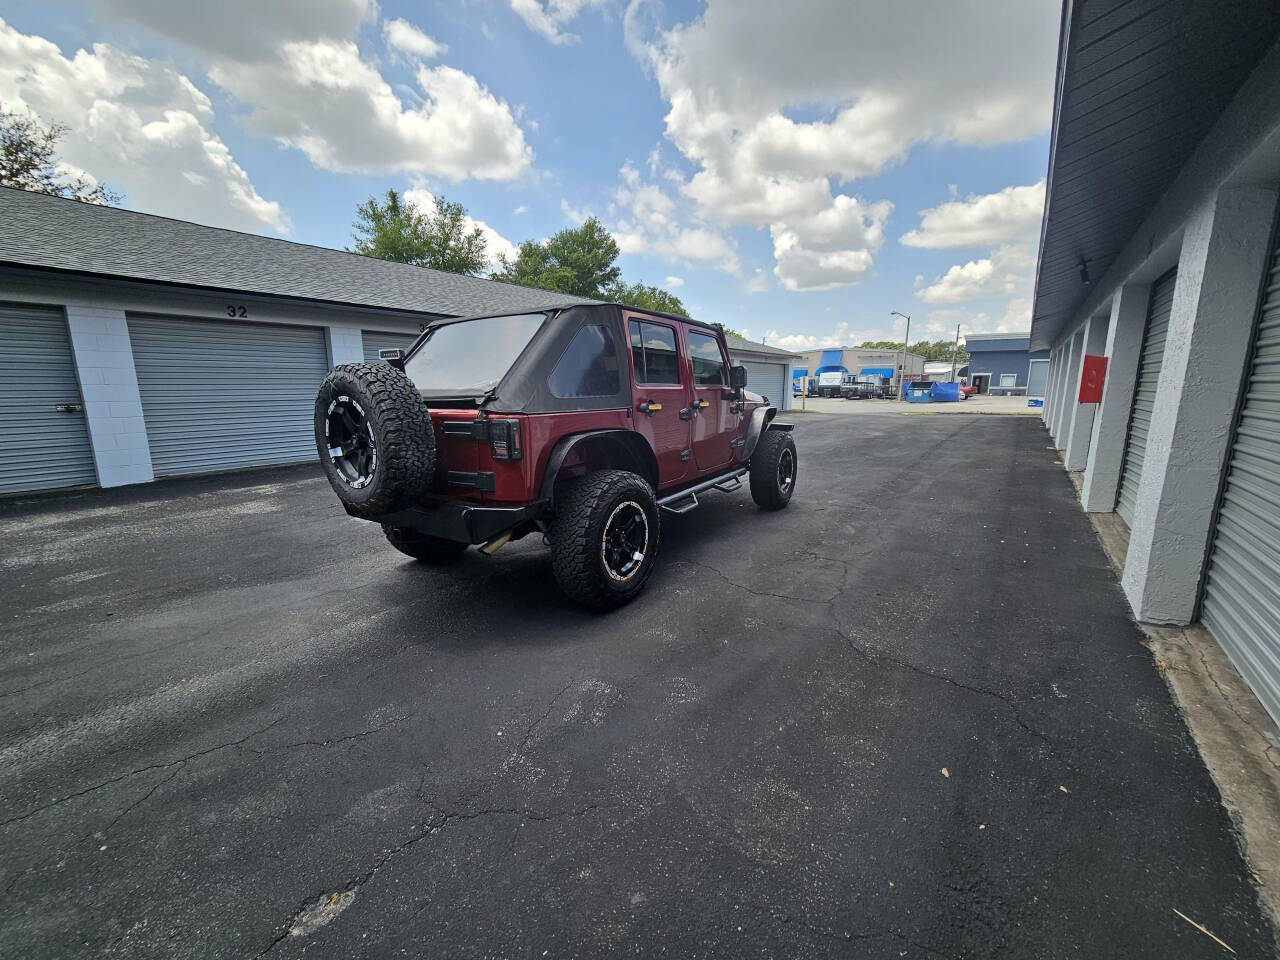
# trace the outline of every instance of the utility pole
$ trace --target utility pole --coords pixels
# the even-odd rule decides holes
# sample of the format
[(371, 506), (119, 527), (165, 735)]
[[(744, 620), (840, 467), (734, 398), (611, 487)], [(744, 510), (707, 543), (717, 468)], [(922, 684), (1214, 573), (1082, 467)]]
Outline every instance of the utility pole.
[(903, 386), (906, 374), (905, 367), (905, 362), (909, 345), (909, 334), (911, 318), (909, 315), (896, 311), (891, 311), (889, 315), (903, 318), (906, 322), (906, 329), (904, 339), (904, 345), (902, 353), (902, 362), (899, 366), (899, 373), (897, 385), (897, 398), (900, 402), (903, 398)]
[(956, 368), (958, 351), (958, 347), (960, 335), (960, 325), (958, 322), (957, 326), (955, 344), (953, 350), (952, 366), (950, 382), (956, 383)]

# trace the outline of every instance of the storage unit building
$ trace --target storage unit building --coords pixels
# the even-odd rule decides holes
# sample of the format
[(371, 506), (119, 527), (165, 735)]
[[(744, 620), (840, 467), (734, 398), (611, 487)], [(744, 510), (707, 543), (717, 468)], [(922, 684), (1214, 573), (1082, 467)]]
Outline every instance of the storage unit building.
[(748, 374), (748, 389), (766, 397), (781, 410), (789, 410), (792, 406), (792, 376), (800, 357), (787, 351), (727, 334), (726, 339), (732, 364), (745, 366)]
[[(1089, 512), (1109, 513), (1129, 531), (1120, 582), (1138, 620), (1163, 624), (1202, 623), (1273, 718), (1280, 720), (1280, 246), (1277, 242), (1280, 174), (1280, 11), (1272, 4), (1238, 4), (1224, 17), (1207, 7), (1156, 0), (1137, 18), (1123, 0), (1067, 5), (1059, 56), (1048, 194), (1039, 250), (1030, 347), (1051, 352), (1043, 421), (1067, 470), (1080, 472), (1082, 505)], [(1105, 377), (1084, 377), (1086, 356), (1106, 357)]]
[(315, 459), (312, 413), (316, 387), (331, 365), (377, 359), (379, 348), (409, 346), (425, 321), (440, 317), (541, 308), (574, 299), (563, 295), (368, 258), (357, 255), (0, 187), (0, 396), (10, 414), (8, 430), (0, 431), (0, 494), (96, 483), (105, 486), (144, 482), (160, 477)]
[(996, 395), (1020, 395), (1027, 394), (1032, 360), (1048, 360), (1049, 350), (1029, 351), (1029, 332), (1015, 333), (966, 334), (966, 348), (970, 355), (969, 366), (969, 381), (978, 388), (978, 392)]

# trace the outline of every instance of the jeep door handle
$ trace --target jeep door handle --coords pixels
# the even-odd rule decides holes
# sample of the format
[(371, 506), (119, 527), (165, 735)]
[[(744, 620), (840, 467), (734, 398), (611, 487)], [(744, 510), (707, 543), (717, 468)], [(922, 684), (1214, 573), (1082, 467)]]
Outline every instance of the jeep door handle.
[(639, 410), (651, 416), (662, 409), (661, 403), (647, 400), (643, 400), (638, 405)]

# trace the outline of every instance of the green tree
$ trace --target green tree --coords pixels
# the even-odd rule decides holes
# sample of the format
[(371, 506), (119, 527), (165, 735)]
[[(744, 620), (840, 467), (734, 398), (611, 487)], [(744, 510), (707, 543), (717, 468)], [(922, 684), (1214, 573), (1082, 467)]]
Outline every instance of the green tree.
[(69, 130), (68, 126), (55, 122), (43, 127), (32, 114), (7, 111), (0, 102), (0, 185), (102, 205), (118, 205), (123, 198), (103, 184), (82, 173), (73, 175), (67, 172), (57, 155), (57, 144)]
[(636, 307), (688, 317), (688, 313), (680, 299), (675, 295), (664, 289), (638, 282), (629, 284), (624, 281), (619, 281), (604, 292), (606, 299)]
[(480, 274), (487, 267), (487, 243), (479, 227), (467, 227), (467, 212), (463, 206), (442, 196), (436, 200), (435, 209), (425, 212), (390, 188), (381, 203), (374, 196), (358, 207), (353, 229), (353, 252), (381, 259), (427, 267), (449, 272), (472, 275)]
[(500, 258), (500, 269), (492, 275), (493, 279), (589, 298), (601, 298), (620, 281), (621, 271), (615, 264), (620, 252), (616, 242), (597, 218), (591, 217), (579, 227), (561, 230), (544, 243), (531, 240), (519, 244), (515, 259)]

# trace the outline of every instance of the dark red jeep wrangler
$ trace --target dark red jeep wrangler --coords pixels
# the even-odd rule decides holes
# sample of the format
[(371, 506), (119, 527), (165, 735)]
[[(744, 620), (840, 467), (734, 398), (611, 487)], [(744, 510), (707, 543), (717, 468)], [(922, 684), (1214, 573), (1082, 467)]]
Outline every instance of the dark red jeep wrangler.
[(643, 588), (658, 554), (662, 513), (679, 514), (695, 508), (703, 491), (737, 489), (747, 474), (754, 502), (771, 511), (786, 506), (796, 486), (797, 458), (790, 425), (776, 422), (776, 407), (746, 389), (746, 368), (730, 366), (721, 327), (614, 304), (575, 304), (540, 312), (432, 322), (408, 351), (384, 351), (385, 363), (358, 363), (335, 367), (321, 385), (316, 405), (315, 429), (321, 462), (348, 514), (380, 523), (392, 546), (429, 564), (449, 562), (475, 543), (485, 555), (536, 530), (549, 540), (555, 577), (567, 595), (592, 607), (607, 608), (626, 602)]

